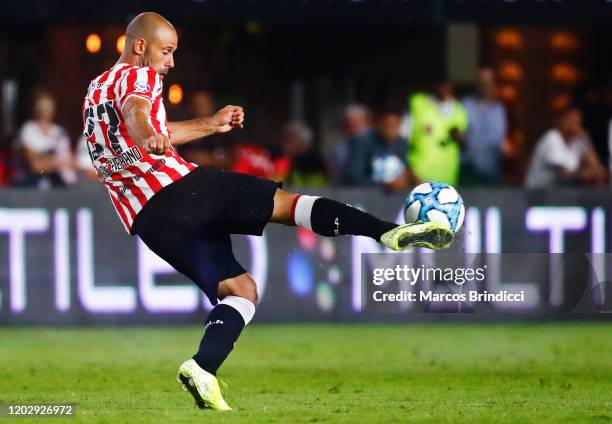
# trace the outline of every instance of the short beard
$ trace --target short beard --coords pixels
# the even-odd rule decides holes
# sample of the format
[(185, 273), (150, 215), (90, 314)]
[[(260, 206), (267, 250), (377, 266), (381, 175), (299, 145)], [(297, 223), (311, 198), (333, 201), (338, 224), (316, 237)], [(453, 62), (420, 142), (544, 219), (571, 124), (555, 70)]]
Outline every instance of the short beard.
[[(142, 67), (150, 67), (151, 65), (150, 54), (145, 50), (144, 54), (143, 55), (139, 57), (139, 66)], [(157, 73), (161, 74), (166, 75), (168, 71), (167, 69)]]

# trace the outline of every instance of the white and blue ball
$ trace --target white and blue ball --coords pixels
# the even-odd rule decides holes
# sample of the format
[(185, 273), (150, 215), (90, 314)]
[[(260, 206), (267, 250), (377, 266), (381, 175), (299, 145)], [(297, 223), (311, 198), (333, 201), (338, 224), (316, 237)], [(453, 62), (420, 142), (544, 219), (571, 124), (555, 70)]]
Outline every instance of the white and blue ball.
[(406, 223), (423, 222), (436, 222), (449, 228), (456, 233), (462, 226), (465, 214), (465, 210), (462, 198), (454, 188), (446, 184), (437, 182), (430, 182), (421, 184), (413, 189), (405, 203), (404, 215)]

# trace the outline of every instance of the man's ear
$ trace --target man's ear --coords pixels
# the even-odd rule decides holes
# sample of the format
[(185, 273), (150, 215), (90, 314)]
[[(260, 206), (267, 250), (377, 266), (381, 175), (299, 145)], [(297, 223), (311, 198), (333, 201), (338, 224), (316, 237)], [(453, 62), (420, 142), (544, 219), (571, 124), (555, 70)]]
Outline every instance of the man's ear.
[(133, 46), (133, 50), (136, 55), (144, 55), (146, 48), (146, 40), (143, 38), (137, 38), (134, 42)]

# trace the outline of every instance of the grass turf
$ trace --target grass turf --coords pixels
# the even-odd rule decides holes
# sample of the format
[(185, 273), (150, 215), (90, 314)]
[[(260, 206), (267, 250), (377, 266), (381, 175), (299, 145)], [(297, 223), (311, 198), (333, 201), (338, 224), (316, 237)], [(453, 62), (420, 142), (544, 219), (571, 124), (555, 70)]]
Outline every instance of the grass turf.
[(219, 374), (230, 386), (225, 392), (226, 400), (236, 411), (229, 413), (196, 410), (191, 398), (179, 388), (175, 375), (178, 365), (192, 354), (199, 341), (201, 327), (59, 329), (0, 329), (0, 403), (73, 403), (77, 405), (77, 418), (69, 422), (147, 423), (158, 422), (270, 423), (325, 422), (424, 422), (429, 423), (464, 422), (612, 423), (612, 323), (563, 323), (559, 324), (471, 325), (255, 325), (247, 328)]

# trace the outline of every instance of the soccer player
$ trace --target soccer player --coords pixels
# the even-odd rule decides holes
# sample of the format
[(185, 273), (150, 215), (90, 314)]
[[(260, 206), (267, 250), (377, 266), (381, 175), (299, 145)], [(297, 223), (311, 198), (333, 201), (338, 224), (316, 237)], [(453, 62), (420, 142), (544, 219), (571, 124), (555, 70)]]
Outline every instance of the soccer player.
[(230, 234), (261, 235), (267, 222), (304, 227), (328, 237), (347, 234), (368, 236), (395, 250), (416, 246), (438, 249), (447, 247), (452, 243), (453, 233), (445, 227), (432, 223), (398, 225), (385, 221), (345, 204), (321, 197), (291, 194), (280, 189), (280, 185), (271, 181), (209, 167), (199, 167), (182, 159), (173, 146), (218, 133), (224, 133), (244, 125), (244, 112), (240, 106), (225, 106), (213, 116), (178, 122), (167, 122), (162, 96), (162, 78), (174, 66), (173, 55), (178, 45), (177, 33), (171, 23), (158, 14), (147, 12), (137, 16), (127, 25), (124, 51), (115, 65), (91, 81), (83, 104), (84, 132), (92, 162), (127, 232), (139, 236), (150, 249), (197, 284), (214, 306), (207, 318), (198, 352), (179, 367), (178, 380), (192, 395), (200, 408), (230, 410), (222, 396), (216, 376), (217, 371), (230, 352), (244, 327), (253, 317), (258, 299), (255, 282), (233, 256)]

